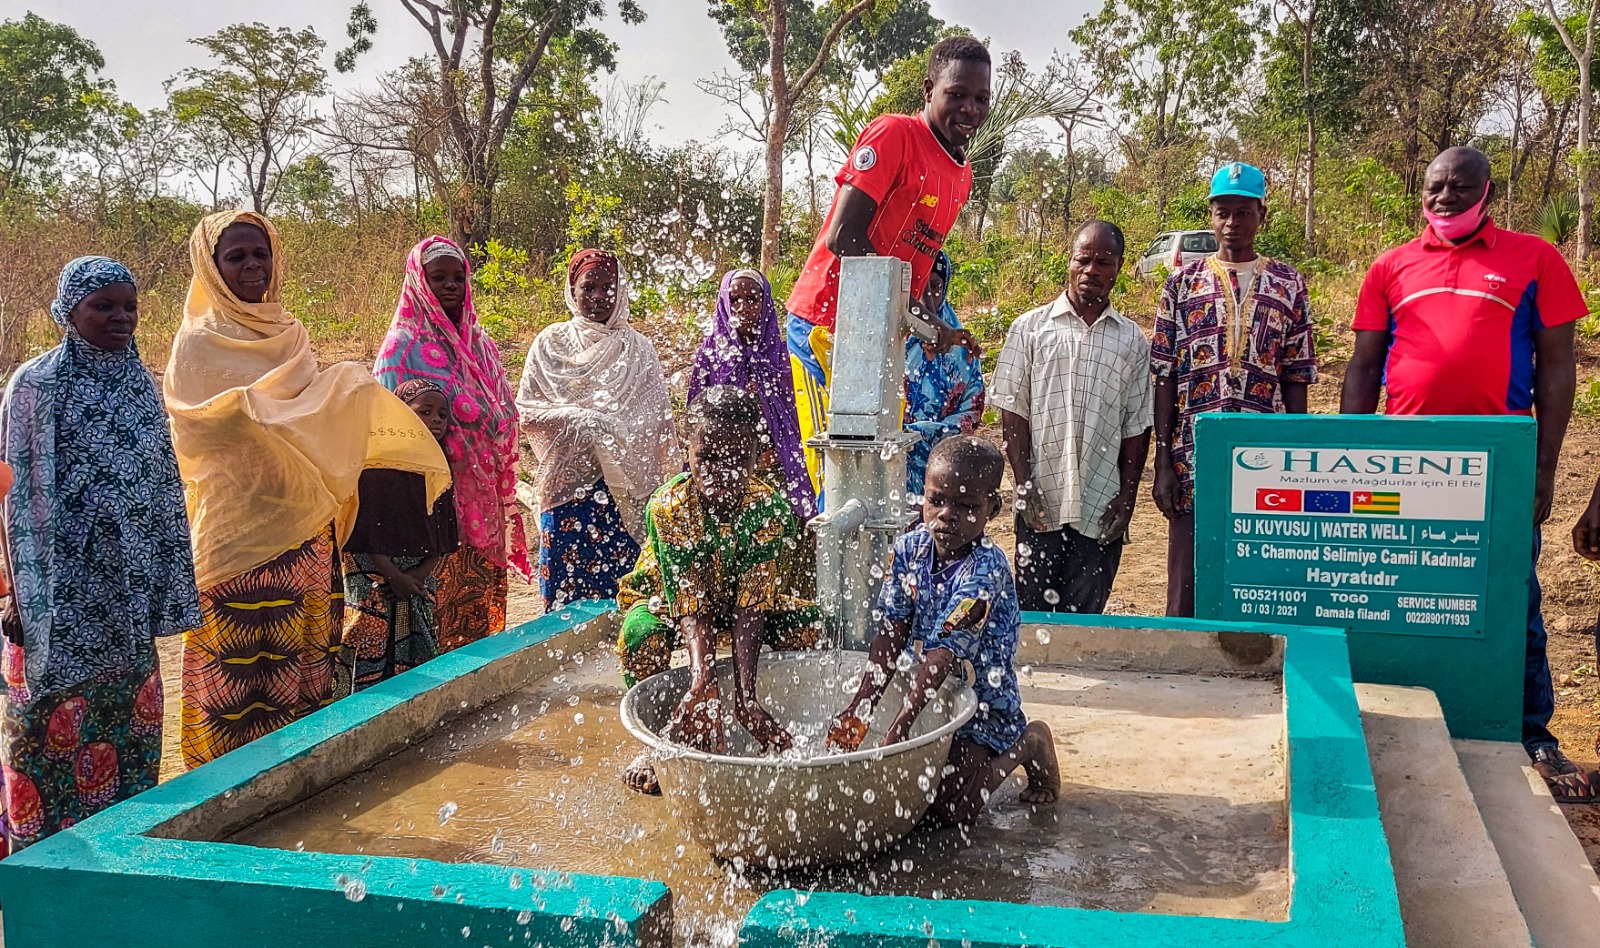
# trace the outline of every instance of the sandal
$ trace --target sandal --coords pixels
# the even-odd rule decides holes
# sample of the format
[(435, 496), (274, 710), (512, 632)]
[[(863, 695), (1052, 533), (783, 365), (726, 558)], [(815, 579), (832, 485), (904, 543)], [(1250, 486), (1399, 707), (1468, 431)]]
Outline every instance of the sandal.
[(1583, 804), (1600, 802), (1600, 774), (1584, 771), (1568, 759), (1558, 747), (1549, 746), (1538, 748), (1530, 754), (1533, 768), (1544, 780), (1556, 803)]

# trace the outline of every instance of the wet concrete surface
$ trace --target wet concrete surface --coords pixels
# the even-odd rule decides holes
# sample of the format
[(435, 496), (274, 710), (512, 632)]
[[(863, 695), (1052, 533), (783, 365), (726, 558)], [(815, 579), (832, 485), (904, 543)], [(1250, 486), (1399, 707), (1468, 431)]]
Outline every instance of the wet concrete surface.
[(619, 722), (620, 681), (612, 657), (592, 655), (332, 788), (258, 823), (227, 841), (267, 847), (513, 865), (658, 878), (673, 890), (679, 944), (734, 944), (740, 920), (763, 892), (782, 887), (1259, 919), (1286, 918), (1290, 892), (1282, 692), (1277, 680), (1024, 668), (1024, 710), (1054, 729), (1063, 772), (1063, 793), (1055, 805), (1034, 807), (1019, 802), (1020, 773), (996, 794), (980, 821), (968, 830), (917, 831), (898, 847), (870, 861), (807, 873), (774, 873), (715, 861), (681, 835), (662, 800), (629, 792), (619, 774), (641, 749)]

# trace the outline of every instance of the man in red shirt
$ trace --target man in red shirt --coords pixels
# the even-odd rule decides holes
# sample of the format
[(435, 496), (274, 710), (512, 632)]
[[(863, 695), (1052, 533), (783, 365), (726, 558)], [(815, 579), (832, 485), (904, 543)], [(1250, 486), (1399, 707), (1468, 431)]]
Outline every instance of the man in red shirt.
[[(795, 378), (803, 435), (820, 432), (826, 412), (827, 376), (812, 346), (812, 333), (819, 327), (830, 335), (835, 327), (840, 258), (848, 256), (895, 256), (912, 264), (911, 300), (919, 299), (943, 244), (970, 195), (972, 175), (965, 151), (990, 111), (991, 60), (987, 49), (978, 40), (964, 36), (942, 40), (931, 51), (922, 112), (916, 115), (882, 115), (867, 125), (837, 176), (838, 192), (788, 301), (787, 343), (795, 364)], [(974, 359), (978, 351), (969, 333), (944, 326), (934, 314), (927, 314), (939, 330), (938, 353), (963, 344)]]
[[(1430, 223), (1418, 239), (1384, 253), (1369, 270), (1359, 296), (1353, 327), (1357, 338), (1342, 390), (1341, 413), (1371, 413), (1377, 410), (1380, 386), (1386, 389), (1388, 415), (1534, 415), (1538, 424), (1533, 557), (1536, 566), (1540, 545), (1539, 530), (1551, 512), (1556, 469), (1575, 394), (1574, 324), (1588, 309), (1570, 270), (1554, 247), (1536, 236), (1499, 229), (1484, 210), (1494, 194), (1488, 158), (1475, 148), (1459, 147), (1443, 151), (1428, 167), (1423, 188), (1424, 215)], [(1559, 801), (1591, 801), (1597, 798), (1596, 781), (1567, 760), (1547, 726), (1555, 708), (1536, 568), (1530, 576), (1524, 696), (1523, 744)]]

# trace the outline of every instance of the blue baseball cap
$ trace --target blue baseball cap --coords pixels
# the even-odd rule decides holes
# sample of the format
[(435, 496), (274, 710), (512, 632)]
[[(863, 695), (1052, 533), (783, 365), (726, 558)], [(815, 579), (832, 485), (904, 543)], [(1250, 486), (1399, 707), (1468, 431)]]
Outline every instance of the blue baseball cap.
[(1238, 196), (1255, 198), (1264, 201), (1266, 197), (1266, 183), (1263, 173), (1256, 167), (1240, 162), (1231, 162), (1219, 168), (1213, 176), (1208, 201), (1223, 196)]

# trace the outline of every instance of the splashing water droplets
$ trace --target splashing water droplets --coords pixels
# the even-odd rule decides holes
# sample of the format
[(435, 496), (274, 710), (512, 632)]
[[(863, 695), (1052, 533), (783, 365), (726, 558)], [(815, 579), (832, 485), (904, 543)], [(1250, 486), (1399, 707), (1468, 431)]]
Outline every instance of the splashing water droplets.
[(438, 821), (441, 826), (447, 824), (452, 817), (456, 814), (459, 808), (457, 803), (451, 801), (446, 803), (438, 810)]
[(1046, 602), (1052, 606), (1060, 604), (1061, 599), (1060, 595), (1054, 588), (1048, 588), (1043, 592), (1043, 597)]
[(338, 880), (338, 884), (342, 887), (346, 900), (353, 902), (362, 902), (367, 895), (367, 888), (364, 882), (358, 878), (351, 878), (341, 875)]
[(1049, 630), (1045, 628), (1039, 628), (1035, 630), (1035, 637), (1039, 644), (1044, 645), (1048, 644), (1051, 640), (1051, 634)]

